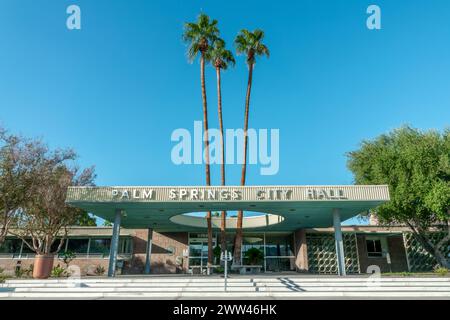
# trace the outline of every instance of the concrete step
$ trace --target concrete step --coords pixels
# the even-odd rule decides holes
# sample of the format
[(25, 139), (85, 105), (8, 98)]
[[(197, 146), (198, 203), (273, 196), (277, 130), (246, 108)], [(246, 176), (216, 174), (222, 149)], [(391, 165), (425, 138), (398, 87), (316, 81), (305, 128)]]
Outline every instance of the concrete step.
[[(79, 285), (88, 287), (109, 288), (116, 288), (120, 287), (133, 288), (141, 288), (150, 287), (159, 288), (200, 287), (204, 288), (217, 287), (222, 287), (225, 281), (215, 281), (207, 283), (192, 282), (180, 283), (152, 283), (144, 282), (124, 283), (118, 282), (114, 283), (108, 282), (107, 283), (97, 282), (74, 281), (66, 280), (68, 281), (55, 283), (54, 282), (46, 283), (36, 282), (38, 283), (23, 283), (19, 282), (9, 283), (5, 283), (2, 287), (9, 288), (37, 288), (41, 287), (46, 288), (73, 287)], [(374, 287), (378, 286), (383, 287), (441, 287), (450, 288), (450, 283), (434, 282), (410, 282), (402, 283), (398, 282), (394, 283), (390, 282), (367, 282), (369, 281), (354, 283), (325, 283), (321, 282), (315, 283), (305, 283), (297, 281), (280, 281), (276, 282), (228, 282), (228, 286), (251, 287), (259, 286), (274, 287), (278, 287), (282, 286), (291, 287), (312, 288), (317, 287), (334, 287), (338, 288), (353, 287), (357, 288), (362, 287)]]
[[(404, 286), (392, 287), (372, 286), (350, 287), (334, 287), (330, 286), (326, 287), (298, 287), (276, 286), (228, 286), (228, 291), (240, 291), (244, 292), (261, 291), (294, 291), (298, 292), (313, 291), (321, 292), (324, 291), (352, 291), (356, 292), (375, 291), (396, 291), (403, 292), (410, 291), (433, 292), (450, 292), (450, 287), (430, 287), (422, 286), (410, 287)], [(166, 288), (160, 287), (58, 287), (54, 288), (50, 287), (26, 288), (14, 288), (14, 292), (58, 292), (62, 293), (67, 292), (143, 292), (210, 292), (223, 291), (224, 289), (223, 284), (222, 286), (206, 287), (199, 286), (191, 287), (185, 287), (183, 286)]]
[[(282, 281), (293, 281), (299, 283), (360, 283), (370, 281), (376, 281), (386, 283), (404, 283), (427, 282), (447, 283), (450, 284), (450, 278), (446, 277), (420, 278), (399, 278), (375, 277), (371, 278), (367, 277), (349, 278), (309, 278), (291, 277), (269, 278), (234, 278), (232, 277), (227, 279), (229, 283), (246, 283), (250, 282), (265, 283), (276, 283)], [(161, 283), (168, 284), (173, 283), (177, 284), (184, 283), (210, 283), (223, 281), (223, 278), (215, 277), (189, 278), (191, 277), (180, 278), (176, 277), (170, 278), (155, 277), (155, 278), (126, 279), (120, 278), (80, 278), (85, 283), (123, 283)], [(45, 280), (23, 279), (9, 279), (4, 283), (9, 284), (14, 284), (19, 283), (24, 284), (28, 283), (37, 284), (60, 283), (64, 283), (72, 279), (49, 279)]]
[(59, 293), (44, 293), (40, 292), (22, 293), (4, 293), (0, 292), (0, 299), (47, 299), (124, 299), (128, 298), (139, 299), (192, 299), (196, 298), (205, 299), (246, 299), (250, 300), (259, 299), (333, 299), (362, 299), (366, 298), (373, 299), (403, 299), (407, 298), (416, 299), (450, 299), (450, 293), (434, 292), (430, 292), (425, 294), (421, 292), (329, 292), (325, 293), (321, 292), (274, 292), (250, 292), (246, 293), (240, 292), (206, 292), (202, 293), (182, 292), (134, 293), (111, 292), (109, 293), (83, 293), (81, 297), (79, 293), (66, 293), (62, 295)]
[(378, 278), (356, 277), (352, 278), (286, 277), (238, 277), (228, 279), (228, 291), (224, 293), (224, 279), (217, 277), (173, 277), (119, 278), (114, 279), (106, 278), (60, 279), (37, 280), (29, 279), (15, 279), (7, 280), (5, 284), (0, 285), (0, 298), (22, 298), (33, 299), (37, 298), (92, 299), (110, 299), (131, 297), (149, 299), (165, 298), (169, 299), (180, 298), (231, 298), (235, 297), (266, 298), (312, 298), (317, 297), (344, 298), (348, 297), (359, 298), (369, 297), (374, 298), (393, 298), (398, 297), (409, 298), (450, 298), (450, 278), (439, 277), (427, 278)]

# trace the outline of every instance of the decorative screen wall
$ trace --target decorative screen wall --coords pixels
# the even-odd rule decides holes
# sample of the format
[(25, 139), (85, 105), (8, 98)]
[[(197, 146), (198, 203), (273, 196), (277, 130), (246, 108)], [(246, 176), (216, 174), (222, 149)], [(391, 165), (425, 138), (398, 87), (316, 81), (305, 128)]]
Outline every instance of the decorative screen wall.
[[(335, 244), (334, 234), (326, 234), (310, 233), (306, 235), (308, 254), (308, 261), (309, 271), (313, 273), (326, 274), (337, 274), (337, 264)], [(358, 257), (357, 247), (356, 234), (352, 233), (343, 233), (344, 249), (345, 257), (346, 273), (350, 274), (353, 273), (360, 273), (360, 269)]]
[[(429, 254), (415, 238), (412, 233), (403, 233), (403, 237), (408, 261), (409, 269), (410, 272), (425, 272), (432, 271), (437, 264), (436, 260)], [(431, 241), (436, 244), (446, 235), (443, 233), (436, 232), (430, 234)], [(445, 256), (450, 257), (450, 242), (446, 242), (448, 243), (442, 245), (440, 249), (444, 254)]]

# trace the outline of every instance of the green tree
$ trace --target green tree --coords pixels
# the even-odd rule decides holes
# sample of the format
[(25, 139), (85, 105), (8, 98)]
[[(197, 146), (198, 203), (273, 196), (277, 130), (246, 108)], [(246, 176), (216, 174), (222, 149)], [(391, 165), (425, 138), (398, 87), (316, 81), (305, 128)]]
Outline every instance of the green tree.
[(96, 218), (91, 215), (87, 212), (81, 212), (76, 220), (74, 225), (81, 226), (95, 226), (97, 225), (96, 220)]
[[(450, 268), (449, 263), (442, 249), (450, 243), (450, 143), (450, 130), (446, 130), (442, 133), (434, 131), (423, 132), (409, 127), (404, 127), (382, 135), (370, 141), (363, 141), (359, 150), (348, 153), (348, 168), (353, 172), (356, 184), (389, 184), (390, 201), (376, 209), (376, 214), (380, 222), (388, 224), (405, 224), (410, 228), (412, 233), (426, 251), (433, 256), (442, 267)], [(445, 236), (439, 243), (434, 243), (429, 236), (430, 231), (434, 229), (444, 232)]]
[[(263, 43), (264, 37), (264, 32), (258, 28), (252, 32), (243, 28), (237, 36), (235, 40), (235, 43), (237, 54), (245, 54), (248, 67), (248, 79), (245, 104), (244, 127), (244, 135), (243, 154), (244, 156), (241, 174), (241, 186), (245, 185), (246, 173), (247, 156), (248, 134), (247, 136), (248, 129), (249, 111), (251, 91), (252, 87), (253, 71), (257, 56), (265, 56), (269, 57), (269, 48)], [(237, 218), (237, 225), (234, 250), (233, 264), (237, 265), (241, 264), (242, 229), (243, 217), (243, 211), (239, 210)]]
[[(208, 59), (212, 64), (216, 70), (217, 84), (218, 109), (219, 127), (221, 134), (220, 138), (221, 152), (221, 184), (223, 187), (226, 183), (225, 166), (225, 155), (224, 132), (223, 119), (221, 85), (221, 70), (226, 70), (230, 65), (234, 67), (235, 60), (231, 51), (226, 49), (225, 41), (221, 39), (217, 39), (208, 51)], [(226, 251), (226, 211), (221, 211), (221, 247), (222, 251)]]
[[(207, 54), (209, 47), (219, 36), (218, 24), (217, 20), (210, 20), (209, 16), (201, 13), (198, 17), (197, 22), (191, 22), (185, 23), (184, 30), (183, 39), (188, 45), (188, 59), (193, 62), (197, 56), (200, 55), (200, 68), (201, 88), (203, 107), (203, 119), (204, 135), (203, 139), (205, 147), (205, 157), (206, 183), (207, 187), (211, 185), (210, 176), (210, 163), (209, 148), (208, 125), (208, 120), (207, 99), (205, 81), (205, 65), (208, 61)], [(208, 228), (208, 265), (213, 265), (213, 260), (211, 213), (210, 211), (209, 211), (206, 216)]]

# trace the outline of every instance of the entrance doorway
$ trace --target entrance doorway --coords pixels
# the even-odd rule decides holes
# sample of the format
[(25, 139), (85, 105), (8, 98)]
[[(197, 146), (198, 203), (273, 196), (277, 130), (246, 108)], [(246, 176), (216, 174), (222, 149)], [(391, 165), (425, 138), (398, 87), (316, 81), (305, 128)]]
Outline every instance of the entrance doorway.
[[(261, 251), (263, 258), (258, 264), (263, 266), (262, 271), (267, 272), (276, 272), (295, 271), (294, 238), (292, 233), (243, 233), (243, 244), (241, 248), (241, 260), (245, 266), (251, 264), (248, 260), (247, 255), (247, 251), (256, 249)], [(189, 271), (195, 274), (206, 274), (208, 255), (208, 241), (206, 233), (189, 233)], [(234, 234), (227, 233), (227, 250), (233, 252), (234, 248), (233, 244), (234, 238)], [(213, 250), (221, 241), (219, 232), (213, 234)], [(214, 261), (214, 265), (219, 265), (220, 261)]]
[[(195, 274), (206, 274), (207, 269), (208, 257), (208, 237), (206, 233), (189, 233), (189, 271)], [(213, 249), (217, 246), (217, 235), (213, 235), (213, 239), (212, 243), (213, 245)]]

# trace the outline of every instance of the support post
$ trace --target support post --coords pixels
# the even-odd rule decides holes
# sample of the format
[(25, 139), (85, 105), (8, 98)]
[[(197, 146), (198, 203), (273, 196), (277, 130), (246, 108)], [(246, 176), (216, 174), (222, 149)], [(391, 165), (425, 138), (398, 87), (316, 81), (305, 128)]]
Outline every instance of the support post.
[(294, 234), (295, 242), (296, 258), (295, 263), (297, 272), (307, 272), (308, 270), (308, 255), (307, 251), (306, 230), (304, 229), (297, 229)]
[(346, 275), (345, 266), (345, 257), (344, 250), (342, 233), (341, 226), (340, 210), (335, 208), (334, 210), (333, 208), (333, 223), (335, 234), (336, 255), (337, 259), (338, 273), (341, 277)]
[(150, 274), (151, 270), (151, 258), (152, 242), (153, 230), (152, 228), (148, 228), (147, 246), (146, 251), (146, 259), (144, 273), (146, 274)]
[(109, 260), (108, 277), (114, 277), (115, 275), (117, 259), (120, 230), (121, 219), (122, 211), (121, 209), (116, 209), (115, 213), (115, 217), (114, 221), (112, 238), (111, 240), (110, 255)]

